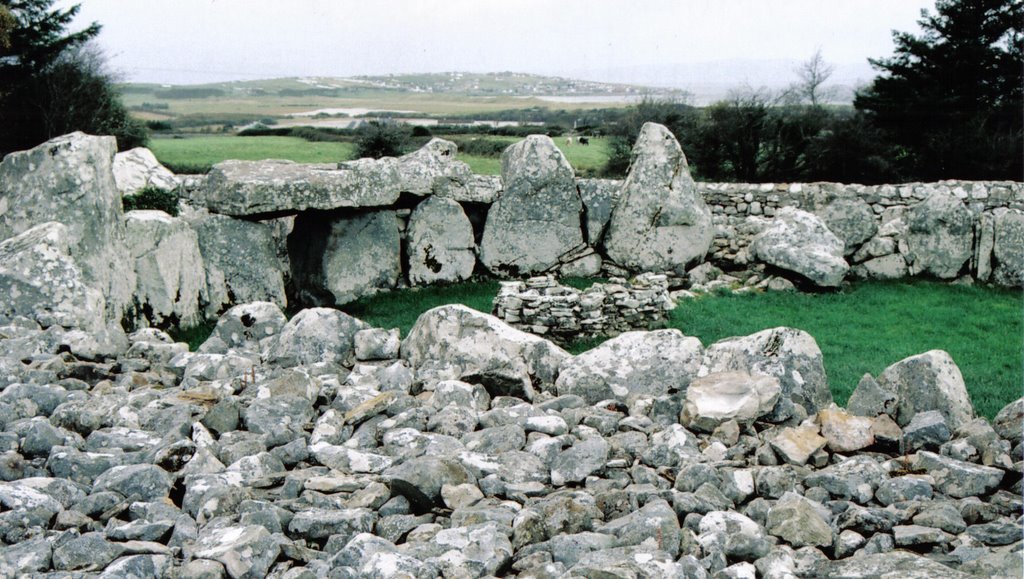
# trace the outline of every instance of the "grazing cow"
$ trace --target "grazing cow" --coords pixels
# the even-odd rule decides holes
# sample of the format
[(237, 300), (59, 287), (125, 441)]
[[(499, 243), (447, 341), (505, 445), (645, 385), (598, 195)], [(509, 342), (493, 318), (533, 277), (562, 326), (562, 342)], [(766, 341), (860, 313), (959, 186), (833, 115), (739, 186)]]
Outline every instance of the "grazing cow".
[(566, 138), (566, 145), (572, 145), (573, 141), (573, 137), (570, 136)]
[(580, 136), (578, 139), (580, 145), (584, 145), (585, 146), (589, 145), (589, 138)]

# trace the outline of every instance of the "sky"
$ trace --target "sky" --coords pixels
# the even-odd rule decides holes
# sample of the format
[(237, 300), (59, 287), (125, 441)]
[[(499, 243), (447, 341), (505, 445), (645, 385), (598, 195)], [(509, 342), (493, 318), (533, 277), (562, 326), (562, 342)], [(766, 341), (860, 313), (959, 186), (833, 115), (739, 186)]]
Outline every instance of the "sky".
[[(76, 26), (96, 21), (104, 27), (98, 39), (113, 69), (129, 81), (184, 84), (297, 76), (345, 76), (433, 72), (527, 72), (603, 81), (651, 83), (671, 86), (694, 81), (693, 76), (721, 74), (740, 82), (774, 77), (779, 63), (804, 62), (820, 47), (825, 60), (837, 66), (837, 75), (871, 74), (865, 59), (892, 55), (891, 30), (917, 31), (921, 8), (933, 9), (933, 0), (286, 0), (76, 0), (82, 4)], [(59, 0), (56, 5), (67, 7), (75, 2)]]

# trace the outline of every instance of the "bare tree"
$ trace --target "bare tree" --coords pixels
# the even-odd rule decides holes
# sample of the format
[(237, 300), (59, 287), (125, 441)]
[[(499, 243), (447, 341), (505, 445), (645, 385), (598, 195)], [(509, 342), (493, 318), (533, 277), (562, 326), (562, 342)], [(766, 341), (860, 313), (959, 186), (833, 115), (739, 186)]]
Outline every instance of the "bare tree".
[(833, 74), (835, 67), (824, 60), (820, 46), (808, 61), (804, 62), (797, 67), (796, 72), (800, 80), (792, 89), (800, 99), (816, 107), (829, 98), (833, 92), (823, 86)]

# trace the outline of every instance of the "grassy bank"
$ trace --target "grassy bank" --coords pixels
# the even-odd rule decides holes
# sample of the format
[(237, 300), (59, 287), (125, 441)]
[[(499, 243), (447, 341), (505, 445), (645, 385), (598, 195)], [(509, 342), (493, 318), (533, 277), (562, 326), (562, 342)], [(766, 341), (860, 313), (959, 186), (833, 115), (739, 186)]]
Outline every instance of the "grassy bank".
[[(1022, 360), (1024, 353), (1024, 296), (1019, 292), (927, 282), (907, 283), (857, 283), (838, 293), (822, 294), (771, 293), (740, 296), (709, 297), (680, 303), (668, 324), (708, 345), (725, 337), (747, 335), (770, 327), (785, 326), (799, 328), (813, 335), (822, 351), (830, 385), (837, 403), (844, 404), (864, 372), (877, 376), (885, 367), (908, 356), (934, 349), (946, 350), (958, 364), (978, 413), (991, 418), (1006, 404), (1024, 395)], [(462, 303), (487, 313), (497, 289), (496, 282), (476, 282), (447, 287), (392, 292), (363, 299), (343, 309), (376, 326), (401, 328), (404, 335), (423, 311), (447, 303)], [(580, 347), (593, 347), (593, 341)]]

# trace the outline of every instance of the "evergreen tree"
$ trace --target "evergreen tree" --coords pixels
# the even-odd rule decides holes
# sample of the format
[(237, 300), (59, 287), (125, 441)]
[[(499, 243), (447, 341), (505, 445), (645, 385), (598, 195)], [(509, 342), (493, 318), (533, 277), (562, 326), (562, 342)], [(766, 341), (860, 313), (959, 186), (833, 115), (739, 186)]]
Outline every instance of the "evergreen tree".
[(0, 155), (16, 150), (29, 148), (58, 135), (77, 130), (95, 134), (114, 134), (123, 148), (145, 143), (145, 129), (128, 115), (113, 84), (113, 78), (103, 70), (102, 60), (97, 52), (84, 49), (86, 44), (98, 34), (101, 28), (97, 22), (77, 32), (67, 32), (81, 5), (74, 5), (66, 9), (51, 9), (55, 0), (0, 0)]
[(871, 122), (890, 135), (898, 148), (896, 165), (904, 177), (926, 180), (946, 178), (983, 179), (1021, 179), (1024, 175), (1024, 134), (1022, 73), (1024, 69), (1024, 39), (1021, 28), (1024, 9), (1023, 0), (937, 0), (935, 14), (923, 11), (919, 23), (924, 33), (919, 35), (894, 31), (895, 53), (891, 58), (871, 59), (871, 64), (883, 73), (855, 98), (855, 108), (866, 113)]

